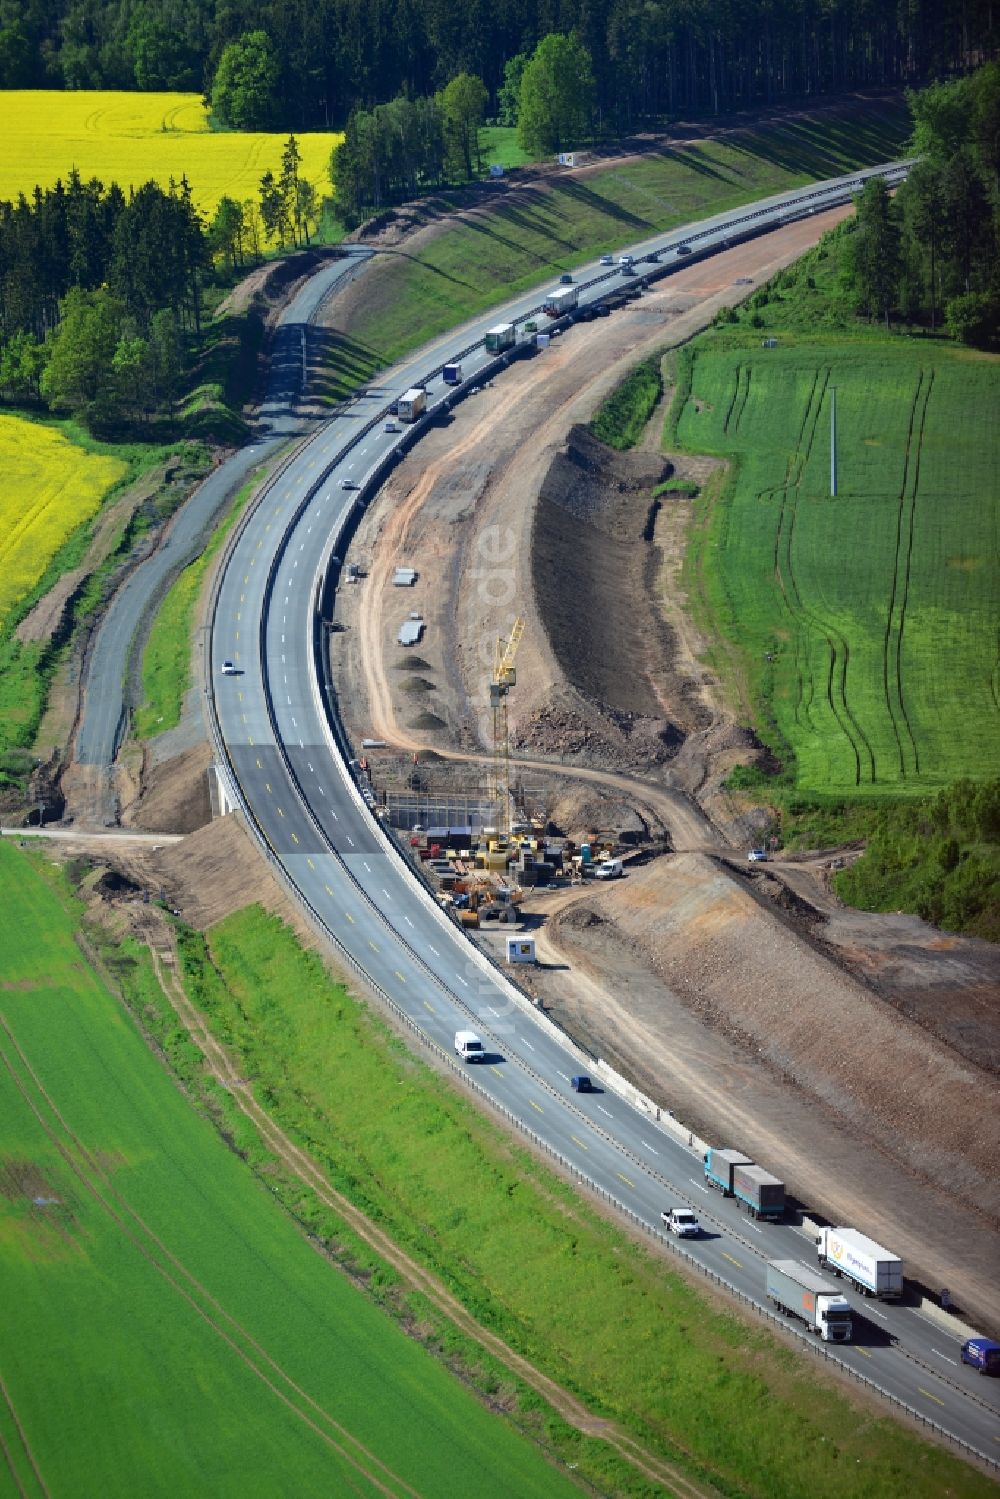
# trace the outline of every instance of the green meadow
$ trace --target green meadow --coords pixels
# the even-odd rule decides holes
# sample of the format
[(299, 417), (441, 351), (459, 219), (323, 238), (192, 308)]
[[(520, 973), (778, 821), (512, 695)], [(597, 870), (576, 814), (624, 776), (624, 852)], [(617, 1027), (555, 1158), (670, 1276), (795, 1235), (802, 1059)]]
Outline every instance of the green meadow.
[(551, 1496), (574, 1490), (537, 1450), (487, 1409), (314, 1248), (260, 1180), (189, 1103), (74, 939), (80, 913), (72, 897), (43, 875), (45, 853), (28, 854), (0, 840), (0, 895), (5, 915), (0, 980), (0, 1277), (3, 1311), (1, 1435), (9, 1492), (57, 1496), (334, 1494), (455, 1495), (494, 1495)]
[[(796, 789), (837, 795), (926, 793), (960, 778), (995, 775), (1000, 757), (1000, 688), (997, 627), (1000, 609), (996, 538), (1000, 527), (1000, 360), (971, 354), (938, 341), (786, 332), (771, 309), (778, 348), (762, 349), (761, 333), (747, 325), (708, 334), (683, 355), (672, 421), (681, 447), (727, 457), (732, 469), (722, 497), (703, 514), (694, 552), (702, 604), (713, 629), (724, 636), (759, 726), (781, 759), (793, 758)], [(838, 421), (838, 494), (830, 494), (830, 407), (835, 389)]]

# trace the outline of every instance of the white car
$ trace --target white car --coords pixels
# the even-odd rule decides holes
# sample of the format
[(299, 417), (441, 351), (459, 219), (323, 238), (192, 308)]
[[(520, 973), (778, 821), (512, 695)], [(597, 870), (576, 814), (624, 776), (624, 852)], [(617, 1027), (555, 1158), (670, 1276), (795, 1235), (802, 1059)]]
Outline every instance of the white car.
[(699, 1222), (695, 1214), (690, 1209), (682, 1208), (669, 1208), (661, 1212), (661, 1219), (665, 1228), (676, 1235), (682, 1237), (700, 1237), (701, 1230)]
[(231, 660), (224, 660), (221, 670), (223, 675), (231, 676), (237, 674), (237, 668)]
[(356, 490), (361, 486), (354, 479), (348, 478), (341, 479), (340, 488), (347, 491)]
[(768, 855), (766, 849), (759, 847), (750, 850), (748, 856), (748, 862), (768, 862)]
[(610, 266), (614, 264), (614, 260), (612, 254), (603, 254), (600, 258), (600, 266)]

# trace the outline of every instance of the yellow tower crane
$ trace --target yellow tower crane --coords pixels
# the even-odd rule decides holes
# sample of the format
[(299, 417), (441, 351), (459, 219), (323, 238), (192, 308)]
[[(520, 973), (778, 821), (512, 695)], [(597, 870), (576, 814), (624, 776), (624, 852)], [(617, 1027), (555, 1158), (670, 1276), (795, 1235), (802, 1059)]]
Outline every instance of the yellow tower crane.
[(508, 639), (498, 638), (495, 647), (493, 673), (489, 686), (489, 692), (493, 718), (493, 795), (497, 809), (497, 832), (502, 837), (508, 836), (510, 825), (510, 757), (508, 715), (508, 695), (516, 680), (515, 657), (524, 629), (524, 621), (519, 616), (515, 621)]

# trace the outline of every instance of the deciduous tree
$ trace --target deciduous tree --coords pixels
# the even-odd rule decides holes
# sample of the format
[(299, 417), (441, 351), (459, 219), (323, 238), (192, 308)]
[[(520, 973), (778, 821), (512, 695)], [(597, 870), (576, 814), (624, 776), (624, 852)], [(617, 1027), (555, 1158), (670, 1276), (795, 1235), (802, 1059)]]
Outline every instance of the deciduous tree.
[(590, 131), (594, 86), (590, 56), (577, 38), (553, 33), (543, 38), (524, 69), (519, 98), (518, 138), (523, 149), (536, 155), (551, 155), (580, 144)]

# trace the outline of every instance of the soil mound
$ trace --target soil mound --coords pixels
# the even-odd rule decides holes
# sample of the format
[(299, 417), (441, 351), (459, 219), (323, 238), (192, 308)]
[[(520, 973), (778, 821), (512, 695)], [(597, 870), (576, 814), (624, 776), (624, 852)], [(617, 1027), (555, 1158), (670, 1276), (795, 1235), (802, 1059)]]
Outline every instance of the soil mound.
[[(539, 614), (566, 681), (600, 710), (604, 729), (629, 749), (626, 758), (657, 762), (672, 757), (688, 731), (701, 725), (703, 711), (694, 701), (688, 684), (672, 675), (673, 643), (655, 596), (660, 559), (655, 543), (655, 508), (651, 491), (671, 470), (664, 457), (644, 452), (617, 454), (596, 440), (586, 427), (574, 426), (565, 449), (554, 457), (540, 490), (532, 534), (532, 573)], [(521, 742), (544, 752), (575, 753), (589, 745), (594, 736), (593, 713), (555, 712), (538, 714), (535, 721), (518, 726)]]

